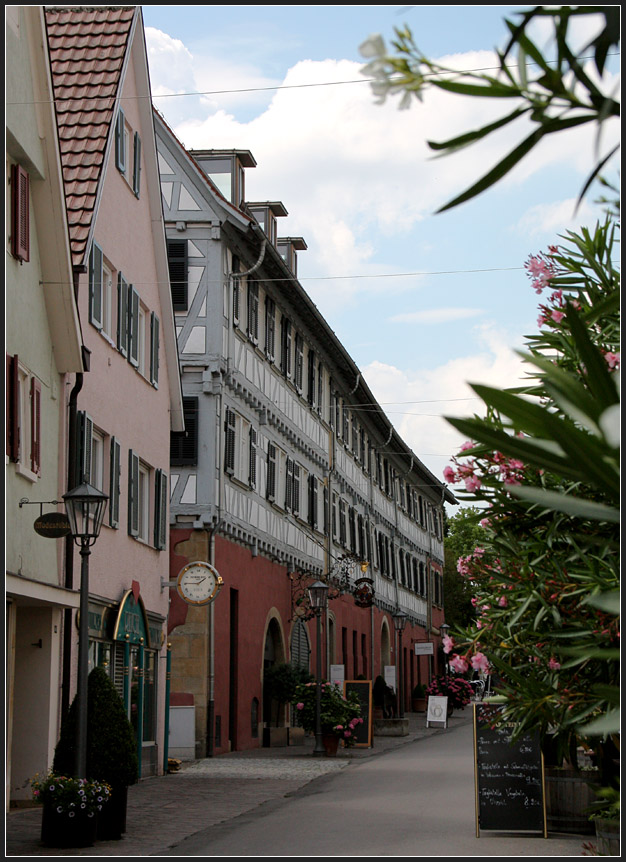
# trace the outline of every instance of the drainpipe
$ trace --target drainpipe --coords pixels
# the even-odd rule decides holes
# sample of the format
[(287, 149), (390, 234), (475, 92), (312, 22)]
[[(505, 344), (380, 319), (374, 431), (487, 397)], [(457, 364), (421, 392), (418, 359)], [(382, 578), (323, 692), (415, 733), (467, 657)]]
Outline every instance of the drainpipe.
[[(214, 757), (214, 725), (215, 715), (214, 690), (215, 686), (214, 635), (214, 602), (210, 602), (208, 609), (209, 671), (208, 678), (208, 691), (206, 737), (207, 736), (206, 757)], [(215, 565), (215, 554), (214, 535), (220, 524), (219, 519), (214, 527), (207, 531), (207, 559), (211, 565)]]

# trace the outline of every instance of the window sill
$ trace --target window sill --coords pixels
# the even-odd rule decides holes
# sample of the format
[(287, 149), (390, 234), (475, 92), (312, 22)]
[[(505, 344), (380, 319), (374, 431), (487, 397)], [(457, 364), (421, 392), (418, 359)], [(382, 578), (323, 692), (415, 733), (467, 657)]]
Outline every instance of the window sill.
[(15, 472), (23, 477), (27, 480), (34, 484), (39, 480), (39, 474), (35, 473), (21, 463), (16, 461), (15, 466)]

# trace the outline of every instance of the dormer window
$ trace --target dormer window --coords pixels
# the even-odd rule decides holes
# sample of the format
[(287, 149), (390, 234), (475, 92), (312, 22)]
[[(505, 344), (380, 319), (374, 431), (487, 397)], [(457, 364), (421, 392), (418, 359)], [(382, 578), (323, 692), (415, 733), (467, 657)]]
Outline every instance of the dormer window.
[(277, 249), (283, 260), (295, 277), (297, 275), (297, 251), (307, 250), (307, 245), (302, 237), (286, 237), (277, 239)]
[(242, 205), (245, 199), (245, 168), (256, 167), (256, 162), (250, 152), (246, 150), (190, 150), (190, 154), (226, 200), (238, 207)]
[(281, 202), (256, 202), (252, 203), (248, 202), (247, 205), (248, 209), (273, 245), (277, 246), (277, 227), (276, 218), (287, 216), (288, 212)]

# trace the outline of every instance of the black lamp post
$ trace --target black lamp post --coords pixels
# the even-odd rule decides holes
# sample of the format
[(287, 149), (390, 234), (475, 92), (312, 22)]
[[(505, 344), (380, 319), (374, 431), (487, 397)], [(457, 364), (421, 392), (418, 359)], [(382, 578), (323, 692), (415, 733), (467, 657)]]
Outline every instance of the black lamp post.
[(321, 618), (322, 610), (327, 606), (328, 594), (329, 589), (328, 585), (318, 580), (308, 588), (311, 609), (315, 609), (316, 617), (317, 640), (316, 681), (316, 715), (314, 756), (320, 756), (325, 754), (325, 751), (322, 740), (321, 719), (321, 692), (322, 672), (321, 649)]
[[(443, 644), (443, 639), (447, 636), (450, 626), (444, 622), (439, 627), (442, 639)], [(449, 667), (448, 662), (447, 655), (444, 651), (444, 666), (445, 676), (447, 676), (449, 671)]]
[(78, 725), (77, 729), (76, 778), (86, 778), (87, 740), (87, 698), (88, 676), (88, 610), (89, 588), (89, 562), (90, 548), (98, 538), (104, 517), (108, 496), (86, 482), (73, 489), (63, 496), (72, 536), (80, 548), (81, 566), (79, 640), (77, 694)]
[(398, 671), (399, 675), (398, 684), (399, 708), (398, 710), (399, 718), (404, 718), (404, 697), (403, 674), (403, 663), (402, 658), (403, 654), (402, 645), (402, 636), (408, 619), (407, 614), (400, 610), (393, 615), (394, 625), (395, 629), (398, 635)]

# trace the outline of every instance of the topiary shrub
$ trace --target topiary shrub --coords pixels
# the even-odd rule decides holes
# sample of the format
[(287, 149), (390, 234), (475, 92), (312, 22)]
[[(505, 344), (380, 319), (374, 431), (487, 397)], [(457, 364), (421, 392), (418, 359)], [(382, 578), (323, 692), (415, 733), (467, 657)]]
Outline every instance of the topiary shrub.
[[(114, 790), (136, 783), (138, 775), (138, 763), (135, 736), (121, 699), (110, 678), (102, 668), (94, 668), (88, 676), (88, 713), (86, 770), (88, 778), (106, 781)], [(63, 724), (59, 741), (56, 746), (53, 767), (54, 771), (64, 774), (73, 774), (75, 769), (77, 718), (78, 705), (76, 697)]]

